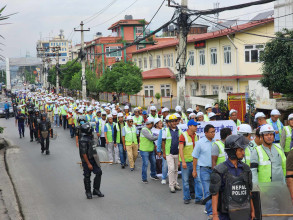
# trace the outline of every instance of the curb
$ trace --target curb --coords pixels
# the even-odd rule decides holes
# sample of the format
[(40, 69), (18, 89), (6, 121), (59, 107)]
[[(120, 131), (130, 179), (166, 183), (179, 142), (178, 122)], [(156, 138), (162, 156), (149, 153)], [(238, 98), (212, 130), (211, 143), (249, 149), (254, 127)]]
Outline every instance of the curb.
[[(9, 168), (7, 163), (6, 160), (6, 151), (9, 150), (14, 150), (19, 148), (15, 146), (11, 146), (10, 142), (3, 138), (1, 138), (0, 141), (0, 196), (0, 219), (7, 220), (5, 219), (19, 220), (23, 220), (25, 219), (22, 213), (21, 209), (21, 205), (13, 182), (9, 172)], [(3, 148), (4, 144), (5, 142), (5, 148), (4, 146)]]

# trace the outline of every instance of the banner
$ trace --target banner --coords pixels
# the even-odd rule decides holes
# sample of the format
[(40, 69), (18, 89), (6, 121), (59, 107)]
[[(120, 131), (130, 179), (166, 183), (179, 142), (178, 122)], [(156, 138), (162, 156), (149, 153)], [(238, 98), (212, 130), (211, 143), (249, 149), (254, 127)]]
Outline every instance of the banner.
[(237, 128), (235, 122), (232, 120), (222, 120), (218, 121), (202, 122), (197, 122), (201, 124), (197, 126), (197, 130), (196, 134), (201, 138), (205, 136), (204, 129), (204, 128), (207, 124), (211, 124), (212, 125), (215, 127), (215, 139), (221, 139), (220, 136), (220, 130), (223, 128), (229, 128), (232, 130), (232, 134), (235, 135), (237, 135)]

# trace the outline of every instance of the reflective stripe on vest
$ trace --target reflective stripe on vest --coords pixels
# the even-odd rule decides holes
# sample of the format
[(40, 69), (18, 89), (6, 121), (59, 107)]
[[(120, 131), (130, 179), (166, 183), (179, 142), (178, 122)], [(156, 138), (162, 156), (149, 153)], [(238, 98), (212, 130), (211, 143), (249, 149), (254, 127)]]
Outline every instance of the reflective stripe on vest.
[[(170, 151), (172, 142), (172, 138), (171, 133), (169, 128), (166, 128), (166, 138), (165, 149), (165, 153), (166, 155), (170, 155)], [(182, 133), (181, 129), (178, 128), (178, 140), (179, 138)]]
[[(280, 120), (278, 118), (277, 123), (277, 125), (279, 133), (280, 136), (282, 132), (282, 128)], [(271, 119), (268, 119), (266, 120), (268, 124), (270, 124), (273, 128), (273, 124), (271, 120)]]
[(291, 150), (290, 147), (291, 142), (292, 138), (291, 139), (292, 132), (292, 128), (289, 126), (285, 126), (284, 128), (286, 135), (286, 139), (284, 148), (284, 152), (286, 153), (290, 151)]
[(138, 125), (142, 125), (143, 118), (144, 117), (140, 116), (138, 118), (135, 116), (133, 116), (133, 123), (136, 123)]
[(134, 125), (130, 128), (127, 126), (123, 127), (125, 128), (125, 145), (127, 145), (128, 146), (134, 144), (132, 143), (137, 144), (138, 142), (137, 143), (136, 127)]
[[(271, 182), (272, 180), (272, 171), (271, 162), (267, 154), (263, 148), (262, 145), (260, 145), (255, 148), (257, 151), (259, 159), (258, 170), (258, 181), (261, 182)], [(282, 161), (282, 167), (284, 175), (285, 177), (286, 173), (286, 159), (285, 155), (279, 146), (280, 145), (274, 144), (273, 145), (278, 152), (281, 157)]]
[[(192, 139), (189, 135), (187, 131), (186, 131), (182, 133), (184, 134), (183, 135), (185, 139), (185, 145), (183, 149), (183, 153), (185, 161), (186, 162), (192, 162), (193, 160), (192, 151), (193, 153), (193, 143)], [(179, 161), (183, 161), (182, 160), (180, 156), (180, 153), (179, 155)], [(195, 137), (196, 139), (196, 136)]]
[(221, 141), (215, 141), (217, 142), (213, 143), (217, 145), (219, 149), (219, 153), (216, 164), (217, 165), (221, 163), (225, 162), (226, 158), (226, 155), (224, 150), (225, 146), (223, 142)]
[(121, 136), (120, 138), (121, 134), (120, 127), (119, 128), (119, 123), (116, 123), (115, 127), (116, 125), (116, 132), (117, 130), (116, 137), (116, 143), (120, 143), (121, 141)]
[[(150, 152), (154, 150), (154, 145), (153, 141), (151, 141), (145, 137), (144, 138), (143, 132), (142, 132), (140, 134), (140, 149), (141, 151), (145, 151)], [(146, 127), (142, 128), (142, 131), (145, 130), (146, 129), (152, 136), (152, 132), (147, 128)]]

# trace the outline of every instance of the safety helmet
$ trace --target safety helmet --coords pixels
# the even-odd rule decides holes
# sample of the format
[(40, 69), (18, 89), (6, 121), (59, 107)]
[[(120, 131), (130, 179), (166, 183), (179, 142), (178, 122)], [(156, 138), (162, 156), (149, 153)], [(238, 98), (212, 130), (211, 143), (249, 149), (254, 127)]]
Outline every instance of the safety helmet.
[(156, 111), (157, 110), (155, 106), (151, 106), (150, 109), (152, 111)]
[(266, 125), (262, 125), (260, 129), (260, 134), (273, 133), (275, 132), (274, 128), (269, 124), (264, 124)]
[(90, 124), (88, 121), (87, 123), (81, 124), (80, 128), (82, 133), (89, 134), (93, 133), (92, 132), (92, 129)]
[(178, 118), (181, 118), (181, 115), (177, 113), (173, 114)]
[(251, 134), (252, 132), (251, 126), (247, 124), (241, 124), (241, 125), (237, 127), (237, 133), (240, 134)]
[(198, 112), (196, 116), (197, 117), (204, 116), (203, 112)]
[(165, 108), (162, 109), (162, 113), (167, 112), (169, 112), (169, 109), (165, 107)]
[(176, 106), (175, 109), (176, 112), (181, 112), (182, 110), (181, 106)]
[(119, 113), (118, 112), (117, 117), (123, 117), (123, 113)]
[(212, 105), (210, 104), (206, 104), (205, 107), (205, 109), (212, 108)]
[(124, 110), (128, 109), (129, 111), (129, 106), (127, 104), (124, 108)]
[(155, 120), (154, 118), (154, 125), (158, 123), (158, 122), (162, 120), (160, 118), (156, 118)]
[(176, 120), (178, 119), (176, 115), (174, 114), (173, 114), (169, 116), (169, 121)]
[(239, 148), (241, 148), (245, 150), (246, 147), (250, 144), (249, 140), (245, 137), (241, 135), (231, 135), (227, 137), (225, 141), (225, 151), (227, 154), (229, 158), (233, 160), (238, 159), (236, 155), (236, 150)]
[(289, 120), (293, 119), (293, 114), (292, 113), (288, 116), (288, 120)]
[(193, 111), (193, 109), (192, 108), (188, 108), (186, 112), (188, 113), (192, 113)]
[(216, 117), (216, 114), (214, 112), (210, 112), (208, 115), (208, 118), (211, 119), (212, 117)]
[(150, 124), (155, 122), (154, 121), (153, 117), (148, 117), (146, 123), (146, 124)]
[(196, 114), (192, 112), (192, 113), (189, 114), (189, 119), (192, 117), (196, 117)]
[(259, 118), (266, 118), (265, 114), (263, 112), (259, 112), (255, 114), (255, 120), (257, 120)]
[(46, 113), (42, 113), (41, 115), (42, 119), (44, 116), (46, 119), (47, 115)]
[(271, 116), (276, 115), (281, 115), (279, 111), (277, 109), (273, 109), (270, 114)]
[[(133, 117), (131, 116), (127, 116), (126, 120), (129, 121), (129, 120), (133, 120)], [(122, 114), (121, 112), (122, 116), (124, 115)]]

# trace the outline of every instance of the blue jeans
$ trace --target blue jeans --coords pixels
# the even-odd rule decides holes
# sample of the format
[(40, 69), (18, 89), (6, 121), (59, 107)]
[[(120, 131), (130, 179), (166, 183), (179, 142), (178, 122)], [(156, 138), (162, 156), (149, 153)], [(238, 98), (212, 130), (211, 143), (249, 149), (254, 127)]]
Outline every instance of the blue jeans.
[[(181, 168), (182, 179), (183, 191), (183, 200), (191, 200), (189, 184), (189, 178), (192, 174), (193, 168), (193, 162), (186, 162), (187, 166), (186, 170), (185, 168), (184, 170), (182, 166), (182, 161), (180, 164)], [(199, 180), (199, 177), (198, 177), (194, 179), (194, 183), (195, 193), (196, 196), (195, 201), (199, 201), (202, 199), (203, 195), (201, 183)]]
[(142, 180), (147, 180), (147, 173), (148, 161), (150, 161), (151, 178), (156, 176), (156, 162), (155, 155), (154, 151), (150, 152), (142, 151), (140, 151), (140, 154), (142, 158)]
[(166, 180), (167, 179), (168, 171), (168, 167), (167, 162), (162, 156), (162, 180)]
[(60, 116), (57, 114), (55, 114), (54, 117), (55, 126), (58, 126), (59, 128), (60, 124)]
[(118, 144), (120, 158), (121, 164), (121, 165), (125, 165), (126, 164), (127, 152), (124, 150), (123, 145), (124, 144), (119, 144), (118, 142), (117, 146)]
[(73, 138), (75, 134), (75, 126), (73, 125), (69, 125), (70, 130), (70, 134), (71, 138)]
[[(210, 194), (209, 188), (210, 186), (210, 176), (213, 170), (206, 167), (200, 167), (200, 177), (202, 184), (204, 192), (204, 198), (207, 198)], [(206, 207), (207, 215), (212, 215), (212, 200), (210, 200), (206, 203)]]
[(200, 168), (198, 165), (196, 169), (197, 171), (197, 177), (195, 179), (195, 201), (199, 201), (203, 199), (203, 188), (202, 183), (200, 177)]

